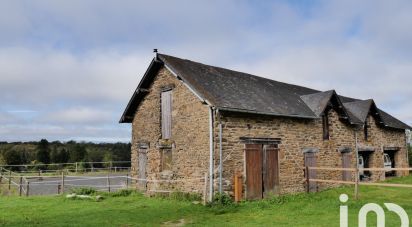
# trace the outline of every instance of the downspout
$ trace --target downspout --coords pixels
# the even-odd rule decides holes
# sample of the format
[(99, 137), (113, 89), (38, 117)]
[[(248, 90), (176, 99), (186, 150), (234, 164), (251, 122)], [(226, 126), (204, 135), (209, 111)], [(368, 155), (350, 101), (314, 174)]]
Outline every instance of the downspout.
[(409, 147), (411, 135), (411, 132), (408, 128), (406, 131), (405, 129), (406, 145), (406, 161), (408, 169), (410, 167), (409, 164)]
[(222, 181), (223, 163), (222, 144), (222, 128), (221, 117), (218, 109), (217, 111), (219, 119), (219, 193), (222, 193)]
[(359, 172), (359, 162), (358, 145), (358, 129), (355, 129), (355, 153), (356, 157), (355, 178), (355, 198), (357, 201), (358, 197), (358, 183), (360, 179)]
[(210, 147), (209, 168), (209, 201), (212, 201), (213, 197), (213, 181), (214, 163), (214, 148), (213, 123), (213, 114), (214, 112), (211, 106), (209, 108), (209, 143)]

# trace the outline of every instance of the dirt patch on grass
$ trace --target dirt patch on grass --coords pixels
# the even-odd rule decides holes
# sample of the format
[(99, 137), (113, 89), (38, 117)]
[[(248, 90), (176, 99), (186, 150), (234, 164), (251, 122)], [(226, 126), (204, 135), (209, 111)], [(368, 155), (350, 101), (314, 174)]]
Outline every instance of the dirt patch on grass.
[(162, 226), (167, 227), (177, 227), (184, 226), (187, 222), (186, 223), (185, 219), (181, 219), (177, 220), (164, 222), (163, 221)]

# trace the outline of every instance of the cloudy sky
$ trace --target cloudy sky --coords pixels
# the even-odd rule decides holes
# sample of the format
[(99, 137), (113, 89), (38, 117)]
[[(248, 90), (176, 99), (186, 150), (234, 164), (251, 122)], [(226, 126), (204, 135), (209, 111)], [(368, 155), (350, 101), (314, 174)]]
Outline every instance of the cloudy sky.
[(285, 82), (294, 83), (322, 90), (336, 89), (338, 93), (365, 99), (373, 97), (379, 107), (412, 125), (412, 1), (390, 1), (382, 0), (360, 1), (356, 0), (334, 1), (240, 1), (236, 0), (212, 1), (198, 1), (74, 0), (69, 1), (43, 0), (0, 0), (0, 141), (38, 140), (44, 138), (49, 140), (120, 141), (130, 141), (130, 124), (117, 124), (122, 112), (153, 56), (152, 49), (157, 48), (163, 53), (242, 71)]

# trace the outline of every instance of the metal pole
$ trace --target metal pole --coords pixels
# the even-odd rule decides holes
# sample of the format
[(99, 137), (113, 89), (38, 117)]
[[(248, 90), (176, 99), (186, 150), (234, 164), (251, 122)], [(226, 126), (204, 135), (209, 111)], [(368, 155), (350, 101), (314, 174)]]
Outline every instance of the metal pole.
[(214, 166), (214, 144), (213, 121), (214, 115), (212, 107), (209, 107), (209, 147), (210, 151), (209, 158), (209, 201), (212, 201), (213, 197), (213, 188), (214, 180), (213, 182)]
[(222, 193), (222, 181), (223, 163), (222, 144), (222, 125), (220, 121), (219, 123), (219, 192)]
[(356, 160), (355, 175), (356, 173), (355, 180), (355, 200), (358, 200), (359, 186), (359, 168), (358, 164), (359, 160), (358, 147), (358, 140), (357, 131), (355, 131), (355, 150)]

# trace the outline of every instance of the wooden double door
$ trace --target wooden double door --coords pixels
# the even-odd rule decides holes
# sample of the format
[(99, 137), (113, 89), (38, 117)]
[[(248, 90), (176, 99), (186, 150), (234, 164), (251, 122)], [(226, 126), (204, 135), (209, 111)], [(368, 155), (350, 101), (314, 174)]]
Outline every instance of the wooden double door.
[(279, 150), (276, 145), (250, 144), (246, 144), (245, 147), (246, 169), (246, 195), (247, 199), (260, 199), (268, 195), (273, 194), (278, 194), (280, 190), (279, 185)]

